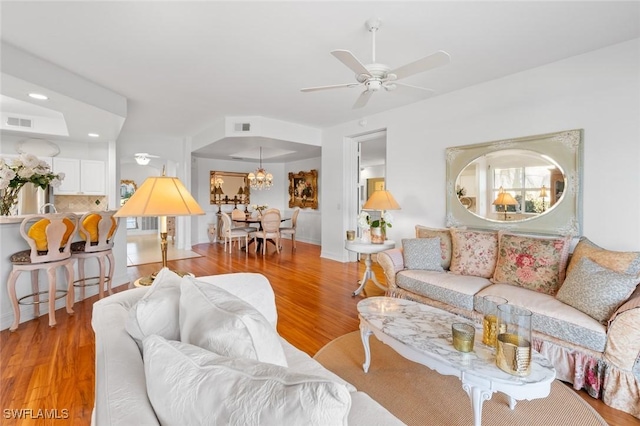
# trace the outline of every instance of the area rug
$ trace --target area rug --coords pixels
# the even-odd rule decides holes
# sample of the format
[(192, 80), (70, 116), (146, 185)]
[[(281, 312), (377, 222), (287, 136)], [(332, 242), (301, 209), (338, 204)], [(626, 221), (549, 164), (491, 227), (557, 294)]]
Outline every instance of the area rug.
[[(460, 380), (453, 376), (443, 376), (424, 366), (405, 359), (388, 346), (378, 341), (374, 336), (370, 336), (371, 354), (371, 364), (368, 374), (363, 372), (364, 353), (359, 332), (352, 332), (336, 339), (324, 346), (314, 357), (321, 364), (354, 385), (359, 390), (365, 392), (405, 423), (409, 425), (473, 425), (473, 417), (470, 399), (462, 388)], [(607, 424), (595, 410), (564, 384), (556, 380), (552, 383), (550, 395), (546, 398), (529, 401), (518, 401), (514, 410), (509, 409), (507, 396), (495, 392), (490, 400), (483, 403), (482, 426), (546, 425), (569, 426), (606, 426)]]

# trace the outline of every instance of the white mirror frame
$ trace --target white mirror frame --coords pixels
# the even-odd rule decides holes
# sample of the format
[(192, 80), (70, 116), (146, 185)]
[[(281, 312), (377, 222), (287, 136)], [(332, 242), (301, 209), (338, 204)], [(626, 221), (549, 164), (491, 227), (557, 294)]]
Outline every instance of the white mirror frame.
[[(468, 226), (472, 228), (506, 230), (524, 232), (580, 236), (582, 228), (582, 193), (583, 133), (581, 129), (546, 134), (463, 146), (446, 148), (447, 170), (446, 188), (447, 204), (446, 224), (450, 227)], [(470, 212), (460, 202), (456, 193), (456, 182), (460, 173), (469, 163), (485, 154), (506, 149), (521, 149), (534, 151), (552, 158), (563, 169), (566, 181), (563, 196), (553, 209), (541, 216), (521, 221), (497, 221), (485, 219)]]

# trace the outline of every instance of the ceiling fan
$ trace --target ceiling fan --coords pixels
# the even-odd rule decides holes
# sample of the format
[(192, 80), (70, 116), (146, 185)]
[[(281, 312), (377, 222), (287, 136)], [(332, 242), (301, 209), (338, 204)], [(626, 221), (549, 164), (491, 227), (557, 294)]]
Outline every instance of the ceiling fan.
[(135, 161), (140, 165), (146, 165), (150, 163), (151, 158), (160, 158), (159, 156), (153, 155), (146, 153), (138, 153), (134, 154)]
[(381, 24), (381, 20), (377, 18), (372, 18), (366, 21), (365, 26), (372, 35), (372, 64), (364, 65), (349, 50), (335, 50), (330, 53), (357, 74), (355, 76), (357, 82), (325, 86), (302, 88), (301, 92), (309, 92), (322, 90), (363, 86), (365, 89), (360, 95), (354, 104), (353, 109), (361, 108), (365, 106), (374, 92), (380, 91), (381, 88), (387, 91), (395, 90), (399, 86), (421, 91), (429, 95), (433, 93), (433, 90), (398, 82), (397, 80), (444, 65), (448, 64), (450, 60), (450, 55), (442, 50), (410, 63), (393, 69), (384, 64), (376, 62), (375, 49), (375, 35)]

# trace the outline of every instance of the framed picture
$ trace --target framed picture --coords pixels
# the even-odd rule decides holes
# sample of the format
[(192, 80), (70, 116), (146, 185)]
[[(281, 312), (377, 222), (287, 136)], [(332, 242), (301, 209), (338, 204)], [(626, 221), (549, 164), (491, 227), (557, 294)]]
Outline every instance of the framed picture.
[(318, 209), (318, 193), (317, 178), (318, 174), (317, 170), (312, 170), (308, 172), (289, 173), (289, 193), (290, 197), (289, 202), (289, 208), (296, 207)]

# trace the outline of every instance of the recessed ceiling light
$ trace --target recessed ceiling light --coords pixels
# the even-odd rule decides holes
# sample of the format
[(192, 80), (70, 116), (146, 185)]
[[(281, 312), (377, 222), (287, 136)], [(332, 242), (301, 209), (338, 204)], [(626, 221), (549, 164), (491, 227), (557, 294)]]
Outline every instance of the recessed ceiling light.
[(48, 97), (45, 95), (37, 93), (29, 93), (29, 97), (39, 100), (48, 100)]
[(88, 133), (88, 135), (89, 137), (98, 138), (100, 135), (96, 133)]

